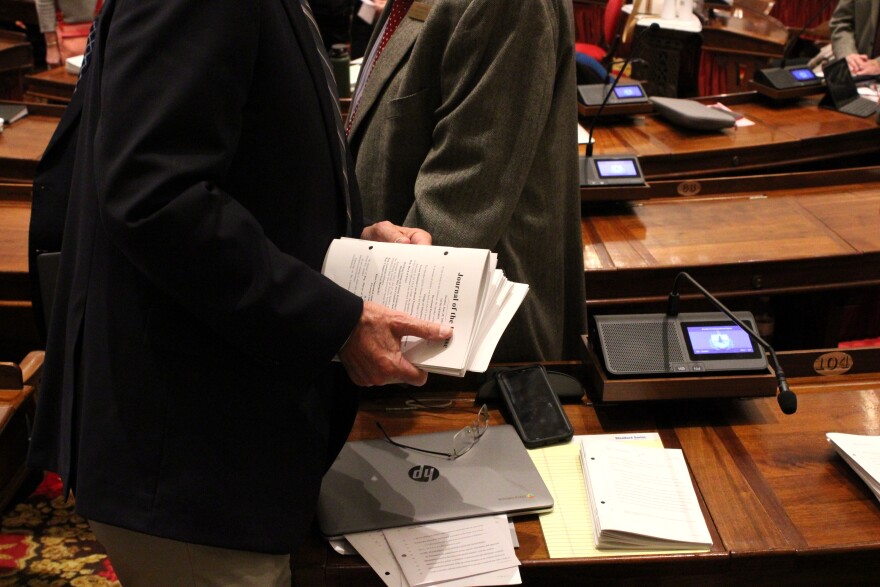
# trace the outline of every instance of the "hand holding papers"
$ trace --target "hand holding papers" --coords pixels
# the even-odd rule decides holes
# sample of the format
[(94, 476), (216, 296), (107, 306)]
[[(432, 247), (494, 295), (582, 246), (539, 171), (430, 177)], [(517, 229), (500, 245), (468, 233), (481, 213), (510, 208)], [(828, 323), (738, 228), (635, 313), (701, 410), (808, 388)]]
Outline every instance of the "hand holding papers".
[(363, 298), (428, 321), (447, 324), (455, 330), (450, 341), (431, 342), (409, 337), (403, 339), (403, 353), (410, 362), (426, 371), (462, 377), (466, 371), (484, 372), (502, 334), (528, 291), (527, 285), (508, 281), (497, 267), (497, 256), (489, 250), (387, 243), (345, 238), (332, 241), (325, 257), (322, 273), (336, 283)]

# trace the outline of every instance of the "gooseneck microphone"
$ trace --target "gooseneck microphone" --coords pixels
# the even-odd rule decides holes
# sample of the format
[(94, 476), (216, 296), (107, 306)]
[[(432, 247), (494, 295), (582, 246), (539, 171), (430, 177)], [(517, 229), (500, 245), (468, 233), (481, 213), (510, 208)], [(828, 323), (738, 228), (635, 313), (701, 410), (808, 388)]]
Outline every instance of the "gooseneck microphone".
[(774, 94), (773, 90), (791, 91), (798, 90), (804, 90), (809, 93), (822, 87), (823, 81), (819, 76), (815, 75), (811, 69), (804, 65), (788, 66), (786, 64), (789, 54), (800, 37), (813, 22), (817, 18), (823, 13), (833, 0), (826, 0), (818, 11), (813, 14), (795, 35), (793, 35), (784, 48), (782, 58), (778, 67), (771, 67), (758, 70), (754, 73), (753, 80), (756, 84), (756, 91), (777, 100), (780, 96)]
[(596, 123), (609, 100), (623, 73), (636, 53), (636, 50), (642, 39), (649, 31), (654, 31), (659, 29), (659, 25), (655, 22), (638, 34), (634, 39), (629, 53), (607, 91), (602, 102), (592, 120), (589, 130), (589, 142), (586, 147), (586, 159), (592, 158), (594, 141), (593, 134)]
[(784, 49), (780, 65), (780, 68), (785, 68), (789, 54), (808, 27), (819, 17), (834, 0), (826, 0), (818, 11), (817, 11), (810, 17), (799, 31), (794, 35), (793, 35)]
[(789, 388), (786, 377), (773, 348), (751, 328), (738, 318), (726, 307), (686, 272), (679, 272), (675, 279), (672, 290), (669, 295), (667, 313), (671, 317), (678, 316), (680, 296), (678, 290), (679, 278), (685, 278), (699, 290), (712, 304), (752, 337), (756, 341), (769, 353), (775, 371), (778, 387), (777, 401), (782, 412), (788, 415), (795, 413), (797, 409), (797, 397)]
[[(613, 155), (593, 156), (594, 145), (595, 141), (593, 136), (596, 124), (608, 102), (628, 64), (634, 56), (641, 40), (648, 32), (659, 28), (658, 23), (652, 23), (649, 27), (639, 32), (633, 41), (630, 52), (614, 79), (605, 92), (600, 105), (592, 119), (589, 129), (589, 140), (585, 149), (585, 157), (579, 157), (580, 185), (588, 187), (607, 186), (645, 186), (644, 176), (636, 155)], [(644, 92), (640, 88), (632, 96), (644, 97)]]

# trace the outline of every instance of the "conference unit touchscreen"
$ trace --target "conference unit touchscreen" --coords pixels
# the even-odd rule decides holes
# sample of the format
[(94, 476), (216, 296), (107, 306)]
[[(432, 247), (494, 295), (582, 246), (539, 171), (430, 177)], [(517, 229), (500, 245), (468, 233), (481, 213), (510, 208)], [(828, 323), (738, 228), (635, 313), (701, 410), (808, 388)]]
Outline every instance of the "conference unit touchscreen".
[[(669, 316), (665, 314), (623, 315), (598, 315), (591, 318), (591, 336), (609, 374), (620, 376), (707, 374), (765, 372), (767, 368), (767, 358), (762, 348), (748, 332), (720, 312), (697, 312)], [(749, 312), (736, 312), (737, 318), (751, 329), (755, 328), (755, 319)]]
[(637, 177), (640, 175), (636, 167), (634, 159), (616, 159), (612, 160), (597, 160), (596, 165), (599, 177), (604, 179), (622, 177)]
[(629, 99), (644, 98), (645, 94), (644, 93), (639, 85), (619, 85), (614, 88), (614, 95), (619, 99)]

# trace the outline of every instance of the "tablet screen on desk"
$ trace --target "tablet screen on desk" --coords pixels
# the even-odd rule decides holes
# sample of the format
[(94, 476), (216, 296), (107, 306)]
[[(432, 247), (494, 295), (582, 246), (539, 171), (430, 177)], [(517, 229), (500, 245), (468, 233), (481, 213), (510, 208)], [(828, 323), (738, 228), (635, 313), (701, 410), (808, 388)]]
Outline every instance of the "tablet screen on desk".
[(596, 163), (598, 174), (600, 178), (634, 177), (638, 177), (639, 173), (636, 168), (634, 160), (630, 159), (615, 159), (613, 160), (597, 160)]
[(644, 94), (640, 86), (636, 85), (621, 85), (614, 88), (615, 96), (619, 99), (626, 99), (643, 98)]
[(818, 78), (809, 68), (798, 68), (796, 69), (791, 69), (790, 72), (795, 79), (799, 81), (812, 81)]

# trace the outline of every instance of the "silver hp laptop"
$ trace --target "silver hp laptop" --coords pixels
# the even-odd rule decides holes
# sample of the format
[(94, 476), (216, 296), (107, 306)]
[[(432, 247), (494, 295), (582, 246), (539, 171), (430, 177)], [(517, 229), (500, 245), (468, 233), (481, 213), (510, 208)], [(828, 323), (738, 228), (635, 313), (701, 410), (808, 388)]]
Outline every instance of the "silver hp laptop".
[[(553, 499), (513, 427), (502, 425), (489, 427), (473, 448), (455, 460), (398, 447), (383, 439), (347, 442), (324, 479), (319, 497), (318, 518), (321, 531), (326, 538), (336, 538), (346, 534), (417, 524), (503, 513), (514, 515), (547, 511), (553, 507)], [(414, 447), (442, 452), (449, 452), (455, 431), (395, 437), (395, 441)]]
[(860, 95), (845, 58), (841, 58), (824, 66), (823, 72), (828, 93), (819, 105), (832, 108), (844, 113), (861, 117), (871, 116), (878, 111), (877, 103)]

